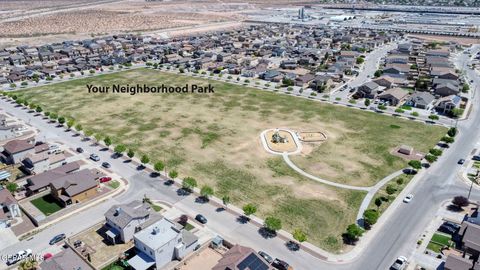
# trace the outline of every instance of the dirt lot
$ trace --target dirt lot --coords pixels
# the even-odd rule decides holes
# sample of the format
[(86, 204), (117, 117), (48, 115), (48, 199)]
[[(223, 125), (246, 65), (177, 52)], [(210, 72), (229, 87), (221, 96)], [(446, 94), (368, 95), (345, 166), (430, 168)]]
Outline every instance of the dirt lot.
[[(262, 131), (274, 127), (287, 127), (293, 130), (324, 130), (329, 139), (321, 144), (313, 145), (310, 153), (292, 157), (293, 161), (311, 173), (335, 181), (357, 185), (371, 185), (388, 174), (406, 165), (406, 161), (391, 155), (388, 151), (399, 144), (407, 144), (425, 152), (447, 131), (442, 128), (360, 111), (352, 113), (351, 109), (234, 85), (184, 76), (168, 74), (153, 70), (133, 70), (125, 72), (95, 77), (21, 91), (31, 102), (42, 105), (45, 111), (56, 111), (65, 116), (73, 117), (87, 129), (113, 137), (114, 143), (122, 142), (139, 152), (148, 154), (152, 162), (167, 159), (167, 170), (177, 168), (181, 177), (193, 176), (201, 183), (213, 186), (218, 196), (229, 195), (234, 203), (240, 206), (249, 202), (258, 203), (260, 216), (273, 214), (281, 218), (286, 229), (300, 227), (309, 232), (309, 240), (329, 250), (339, 250), (341, 246), (340, 234), (348, 224), (353, 222), (364, 193), (341, 190), (321, 185), (299, 175), (285, 164), (281, 157), (275, 157), (264, 150), (259, 136)], [(215, 94), (88, 94), (86, 84), (109, 86), (113, 84), (137, 84), (182, 86), (187, 83), (203, 85), (211, 83), (215, 90)]]

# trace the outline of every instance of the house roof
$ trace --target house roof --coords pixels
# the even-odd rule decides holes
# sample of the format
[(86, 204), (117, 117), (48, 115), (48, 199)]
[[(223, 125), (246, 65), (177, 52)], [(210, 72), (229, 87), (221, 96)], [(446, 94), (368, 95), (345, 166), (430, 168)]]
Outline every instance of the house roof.
[(387, 90), (378, 96), (381, 98), (389, 96), (391, 96), (399, 100), (401, 100), (407, 96), (408, 95), (408, 91), (405, 90), (400, 88), (393, 88)]
[(219, 261), (211, 270), (227, 270), (225, 269), (234, 270), (265, 270), (272, 269), (268, 263), (255, 252), (252, 248), (246, 247), (239, 245), (234, 245), (231, 249), (227, 251)]
[(92, 173), (89, 169), (83, 169), (83, 170), (65, 175), (59, 178), (51, 183), (55, 189), (63, 189), (67, 195), (71, 197), (78, 194), (96, 187), (97, 186), (96, 175)]
[(435, 98), (433, 95), (427, 92), (414, 92), (416, 93), (412, 94), (409, 100), (410, 100), (417, 104), (422, 104), (427, 105), (433, 102)]
[(94, 268), (89, 265), (70, 248), (68, 248), (63, 251), (57, 254), (50, 258), (45, 260), (39, 265), (42, 270), (70, 270), (74, 269), (81, 270), (89, 270)]
[(53, 182), (69, 173), (79, 169), (80, 167), (78, 163), (72, 162), (51, 170), (32, 176), (26, 180), (31, 184), (27, 188), (33, 191), (43, 188), (47, 186), (52, 182)]
[(17, 202), (15, 198), (13, 196), (9, 190), (5, 189), (0, 189), (0, 204), (7, 205), (9, 205)]
[(447, 258), (444, 267), (452, 270), (468, 270), (470, 269), (472, 265), (472, 261), (469, 260), (456, 255), (450, 254)]
[(136, 200), (126, 204), (116, 205), (112, 206), (105, 214), (106, 219), (107, 219), (114, 223), (121, 228), (123, 228), (129, 224), (133, 220), (139, 218), (144, 218), (150, 215), (151, 211), (151, 206), (147, 203), (143, 203), (138, 200)]
[(480, 251), (480, 225), (475, 224), (468, 222), (463, 222), (465, 223), (461, 225), (467, 224), (463, 234), (463, 241), (465, 246), (475, 250)]
[(165, 218), (162, 219), (153, 224), (137, 233), (134, 236), (135, 239), (141, 242), (150, 248), (155, 250), (163, 246), (167, 243), (176, 238), (180, 232), (173, 222)]
[(4, 146), (4, 148), (8, 153), (13, 154), (19, 153), (24, 151), (32, 149), (35, 147), (33, 144), (29, 143), (29, 140), (14, 140), (7, 142)]

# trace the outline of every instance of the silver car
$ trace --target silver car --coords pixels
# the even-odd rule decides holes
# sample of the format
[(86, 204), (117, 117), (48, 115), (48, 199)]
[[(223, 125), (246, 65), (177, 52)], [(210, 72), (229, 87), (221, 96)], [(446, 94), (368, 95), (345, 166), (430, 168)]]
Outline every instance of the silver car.
[(390, 268), (392, 270), (401, 270), (405, 269), (405, 268), (407, 264), (407, 258), (403, 256), (399, 256)]

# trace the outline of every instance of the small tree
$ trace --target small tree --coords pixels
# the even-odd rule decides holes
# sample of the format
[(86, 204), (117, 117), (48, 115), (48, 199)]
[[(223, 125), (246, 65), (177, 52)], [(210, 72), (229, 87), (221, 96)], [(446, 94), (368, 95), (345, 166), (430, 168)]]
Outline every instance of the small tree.
[(37, 106), (35, 109), (35, 111), (39, 113), (43, 111), (42, 107), (41, 106)]
[(371, 103), (370, 99), (365, 99), (364, 104), (364, 105), (368, 107)]
[(67, 126), (69, 130), (70, 128), (71, 130), (72, 126), (74, 126), (75, 122), (73, 119), (69, 119), (67, 122)]
[(124, 152), (126, 151), (126, 146), (122, 144), (118, 144), (120, 145), (116, 145), (114, 148), (114, 152), (119, 155), (120, 155)]
[(249, 204), (244, 205), (242, 210), (243, 210), (245, 216), (249, 217), (251, 215), (255, 214), (257, 210), (257, 207), (254, 205), (249, 203)]
[(18, 189), (18, 185), (15, 183), (9, 182), (6, 186), (7, 190), (8, 190), (12, 193), (13, 193)]
[(134, 157), (135, 155), (134, 151), (131, 149), (129, 149), (127, 153), (127, 155), (130, 159)]
[(230, 197), (228, 195), (224, 195), (222, 198), (222, 201), (225, 207), (227, 207), (230, 202)]
[(452, 203), (454, 205), (458, 207), (458, 208), (462, 208), (469, 205), (469, 201), (466, 197), (462, 196), (457, 196), (453, 198)]
[(77, 124), (76, 123), (75, 128), (78, 132), (82, 131), (83, 128), (81, 124)]
[(425, 160), (426, 160), (430, 163), (432, 163), (436, 161), (437, 161), (438, 158), (436, 158), (438, 157), (433, 155), (429, 154), (425, 156)]
[(294, 239), (298, 241), (300, 243), (305, 242), (307, 240), (307, 236), (305, 232), (303, 230), (299, 229), (295, 229), (292, 234)]
[(344, 235), (344, 239), (345, 239), (347, 243), (354, 243), (358, 241), (360, 236), (362, 236), (364, 231), (363, 229), (356, 224), (352, 224), (348, 226), (345, 234)]
[(51, 113), (50, 112), (49, 117), (52, 121), (56, 121), (58, 118), (58, 117), (57, 113)]
[(200, 191), (200, 195), (204, 198), (208, 200), (210, 196), (211, 196), (215, 193), (214, 192), (213, 188), (207, 185), (206, 185), (202, 186), (202, 187)]
[(85, 130), (84, 134), (88, 137), (89, 137), (93, 135), (93, 131), (91, 130)]
[(103, 140), (106, 146), (109, 147), (112, 143), (112, 141), (110, 137), (108, 136), (106, 136)]
[(377, 207), (378, 209), (382, 204), (383, 203), (381, 198), (376, 198), (374, 204), (375, 202), (375, 204)]
[(453, 137), (445, 136), (441, 138), (441, 142), (442, 141), (446, 143), (452, 143), (454, 142), (454, 138)]
[(175, 170), (171, 170), (168, 175), (171, 179), (174, 179), (178, 177), (178, 172)]
[(268, 230), (272, 232), (276, 232), (282, 228), (282, 224), (280, 219), (270, 216), (266, 218), (264, 222), (264, 227)]
[(433, 148), (429, 150), (429, 153), (435, 156), (437, 156), (437, 157), (442, 155), (443, 151), (439, 149)]
[(191, 191), (196, 187), (197, 187), (197, 181), (192, 177), (185, 177), (182, 182), (182, 188), (186, 190)]
[(154, 166), (154, 170), (158, 172), (162, 171), (165, 167), (164, 163), (161, 161), (159, 161), (155, 163)]
[(457, 129), (454, 127), (453, 127), (449, 129), (447, 133), (450, 137), (455, 137), (457, 133)]
[(144, 164), (144, 166), (150, 162), (150, 158), (146, 155), (144, 154), (141, 158), (141, 160), (140, 160), (142, 164), (143, 166)]
[(397, 190), (394, 185), (390, 184), (388, 186), (387, 184), (386, 190), (387, 194), (391, 195), (395, 193)]
[(63, 125), (64, 124), (66, 120), (65, 117), (61, 116), (57, 118), (59, 119), (57, 121), (61, 124)]
[(363, 216), (366, 226), (366, 227), (370, 227), (376, 223), (379, 217), (379, 213), (374, 209), (368, 209), (364, 212)]
[(416, 160), (412, 160), (408, 162), (408, 165), (415, 169), (421, 169), (422, 166), (420, 161)]

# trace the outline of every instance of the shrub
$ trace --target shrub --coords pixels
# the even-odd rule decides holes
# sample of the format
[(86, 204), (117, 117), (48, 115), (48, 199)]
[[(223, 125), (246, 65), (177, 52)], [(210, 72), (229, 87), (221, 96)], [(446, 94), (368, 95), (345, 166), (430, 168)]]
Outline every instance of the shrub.
[(264, 222), (264, 227), (268, 230), (274, 232), (275, 232), (281, 229), (282, 228), (282, 224), (280, 219), (270, 216), (266, 218)]
[(374, 202), (377, 207), (377, 208), (381, 206), (383, 202), (381, 198), (376, 198)]
[(406, 112), (402, 109), (398, 108), (394, 111), (397, 113), (403, 113)]
[(390, 184), (391, 185), (387, 185), (386, 190), (387, 194), (391, 195), (395, 193), (397, 190), (394, 185)]
[(430, 115), (429, 116), (428, 118), (432, 120), (439, 120), (439, 116), (437, 115), (432, 115), (434, 114)]
[(380, 110), (385, 110), (388, 108), (384, 105), (379, 105), (378, 108)]
[(411, 115), (417, 117), (419, 116), (419, 113), (417, 112), (412, 112)]
[(347, 243), (355, 243), (357, 240), (358, 242), (359, 237), (363, 235), (364, 231), (363, 229), (356, 224), (351, 224), (347, 227), (346, 231), (347, 232), (343, 234), (344, 238)]
[(430, 149), (429, 152), (431, 154), (435, 156), (441, 156), (443, 152), (442, 150), (433, 148), (434, 149)]
[(396, 181), (396, 182), (398, 185), (402, 185), (404, 183), (404, 179), (402, 178), (398, 178)]
[(421, 169), (421, 162), (417, 160), (412, 160), (408, 162), (408, 165), (415, 169)]
[(366, 227), (369, 227), (375, 224), (377, 221), (379, 217), (379, 214), (377, 210), (373, 209), (366, 209), (363, 215), (364, 221), (366, 225)]
[(437, 159), (437, 156), (431, 155), (429, 154), (425, 156), (425, 160), (426, 160), (430, 163), (432, 163), (436, 161), (437, 161), (438, 157)]
[(244, 205), (242, 209), (244, 213), (245, 216), (249, 216), (253, 214), (257, 211), (257, 207), (254, 205), (249, 203), (249, 204)]
[(450, 137), (455, 137), (457, 133), (457, 129), (454, 127), (453, 127), (449, 129), (447, 133)]
[(182, 188), (183, 188), (190, 191), (194, 188), (197, 187), (197, 180), (192, 177), (185, 177), (182, 182)]
[(442, 141), (446, 143), (452, 143), (454, 142), (454, 138), (453, 137), (445, 136), (441, 138), (441, 142)]

